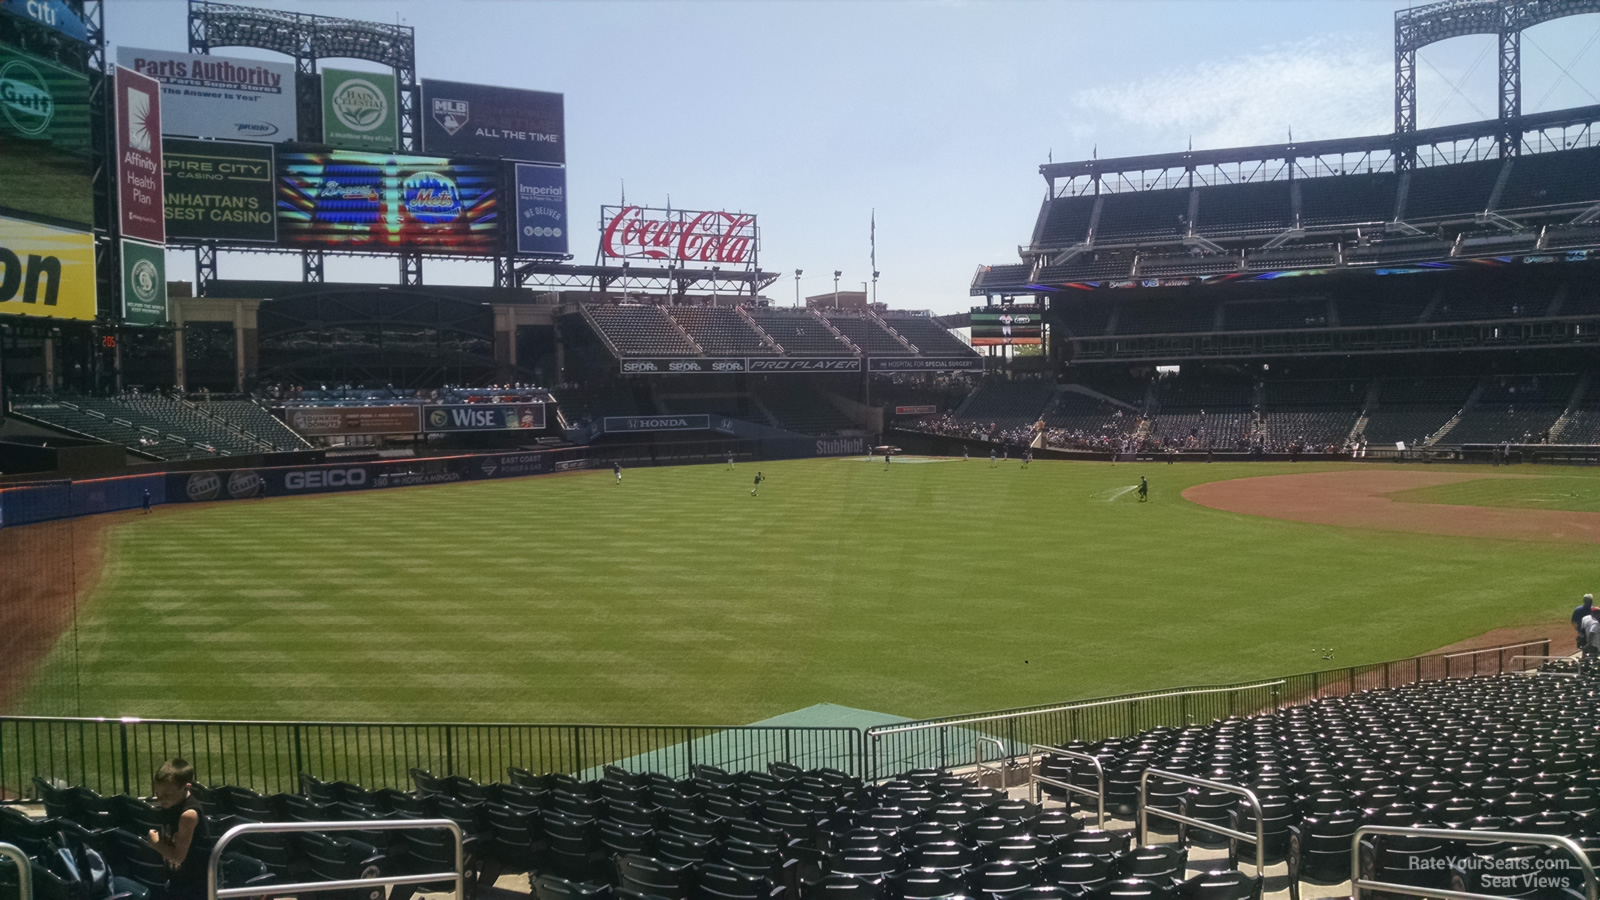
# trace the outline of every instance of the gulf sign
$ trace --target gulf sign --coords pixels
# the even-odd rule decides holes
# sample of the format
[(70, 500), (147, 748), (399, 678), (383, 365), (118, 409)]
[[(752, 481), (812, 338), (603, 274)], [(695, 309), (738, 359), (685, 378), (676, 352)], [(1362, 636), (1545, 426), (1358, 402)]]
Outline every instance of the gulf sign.
[(603, 206), (601, 252), (608, 258), (669, 260), (719, 266), (755, 264), (758, 233), (756, 215), (718, 211), (673, 210), (632, 206)]

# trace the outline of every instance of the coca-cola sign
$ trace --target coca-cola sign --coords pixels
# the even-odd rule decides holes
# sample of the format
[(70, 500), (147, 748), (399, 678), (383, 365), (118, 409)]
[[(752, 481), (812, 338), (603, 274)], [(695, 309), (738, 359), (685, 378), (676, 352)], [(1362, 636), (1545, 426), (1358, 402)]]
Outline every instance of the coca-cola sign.
[(670, 210), (632, 206), (603, 206), (602, 211), (603, 228), (601, 250), (609, 258), (674, 260), (719, 265), (754, 264), (757, 246), (756, 215), (715, 211)]

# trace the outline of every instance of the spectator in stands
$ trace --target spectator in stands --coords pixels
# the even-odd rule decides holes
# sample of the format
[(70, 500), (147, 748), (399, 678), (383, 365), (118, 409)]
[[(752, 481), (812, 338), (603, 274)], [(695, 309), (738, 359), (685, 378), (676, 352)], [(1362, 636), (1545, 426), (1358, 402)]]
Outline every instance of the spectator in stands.
[(1583, 650), (1584, 636), (1581, 626), (1584, 618), (1593, 615), (1594, 605), (1594, 599), (1592, 594), (1585, 594), (1580, 605), (1573, 610), (1571, 617), (1571, 621), (1576, 633), (1578, 650)]
[(1593, 610), (1580, 622), (1580, 635), (1581, 639), (1580, 650), (1585, 661), (1593, 661), (1600, 653), (1600, 610)]
[(206, 858), (190, 852), (197, 837), (203, 836), (205, 816), (202, 807), (190, 794), (194, 773), (193, 767), (182, 758), (173, 758), (162, 764), (153, 777), (154, 804), (161, 810), (162, 824), (159, 830), (149, 830), (148, 840), (165, 860), (169, 868), (166, 896), (169, 900), (199, 900), (206, 896)]

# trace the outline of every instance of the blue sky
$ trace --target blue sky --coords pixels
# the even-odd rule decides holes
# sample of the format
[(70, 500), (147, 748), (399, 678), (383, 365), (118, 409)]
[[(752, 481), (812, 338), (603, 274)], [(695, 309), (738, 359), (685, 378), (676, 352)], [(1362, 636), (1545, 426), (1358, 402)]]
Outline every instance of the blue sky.
[[(1251, 2), (892, 0), (565, 0), (458, 0), (425, 2), (295, 0), (262, 6), (409, 24), (416, 29), (419, 76), (564, 92), (574, 262), (594, 261), (600, 204), (617, 202), (624, 182), (629, 202), (757, 212), (762, 225), (761, 267), (786, 275), (766, 292), (776, 300), (793, 301), (795, 268), (805, 269), (801, 293), (827, 293), (838, 268), (844, 289), (870, 279), (868, 222), (876, 208), (880, 299), (897, 308), (955, 311), (972, 305), (966, 290), (978, 264), (1016, 262), (1016, 247), (1027, 241), (1044, 193), (1040, 162), (1171, 151), (1267, 142), (1383, 133), (1392, 129), (1393, 12), (1409, 5), (1388, 0), (1255, 0)], [(1550, 22), (1524, 34), (1524, 111), (1600, 103), (1600, 14)], [(1496, 51), (1492, 37), (1467, 37), (1425, 48), (1419, 59), (1419, 124), (1424, 127), (1493, 117)], [(113, 44), (183, 50), (186, 4), (169, 0), (108, 0), (105, 26)], [(221, 277), (299, 277), (295, 259), (224, 255)], [(393, 262), (329, 260), (328, 280), (394, 280)], [(487, 284), (487, 265), (428, 262), (424, 277), (435, 283)], [(168, 277), (192, 278), (192, 256), (172, 254)], [(275, 57), (237, 49), (227, 55)]]

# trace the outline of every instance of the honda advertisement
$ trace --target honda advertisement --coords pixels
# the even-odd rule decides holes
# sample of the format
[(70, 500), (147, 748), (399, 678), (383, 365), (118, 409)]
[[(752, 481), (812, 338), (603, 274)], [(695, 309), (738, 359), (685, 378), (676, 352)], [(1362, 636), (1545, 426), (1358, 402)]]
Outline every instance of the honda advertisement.
[(499, 169), (496, 164), (394, 154), (322, 151), (318, 152), (280, 152), (277, 200), (279, 243), (290, 246), (338, 251), (388, 251), (412, 249), (446, 253), (491, 255), (502, 251), (498, 204)]
[(475, 156), (559, 165), (564, 164), (564, 99), (563, 94), (438, 80), (423, 81), (422, 147), (431, 154)]
[(123, 236), (158, 245), (166, 243), (165, 226), (159, 81), (118, 65), (116, 74), (117, 172), (120, 229)]
[(160, 81), (165, 133), (198, 137), (272, 142), (293, 141), (297, 136), (294, 64), (127, 47), (118, 47), (117, 64)]
[(425, 407), (423, 417), (426, 431), (431, 433), (465, 431), (523, 430), (539, 430), (544, 428), (546, 423), (544, 404), (540, 403), (498, 405), (470, 404)]
[(558, 167), (516, 163), (515, 167), (517, 254), (566, 257), (568, 251), (568, 232), (565, 169)]

